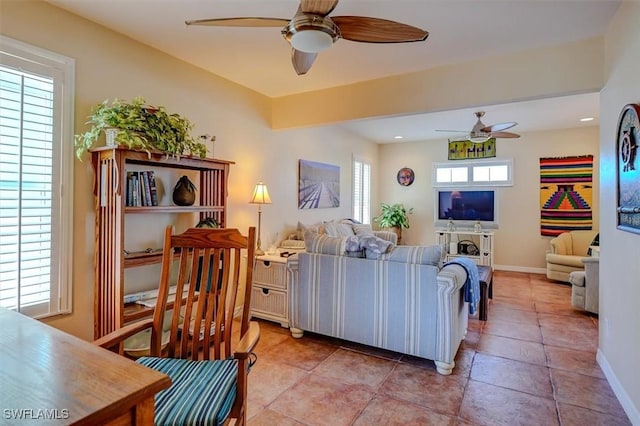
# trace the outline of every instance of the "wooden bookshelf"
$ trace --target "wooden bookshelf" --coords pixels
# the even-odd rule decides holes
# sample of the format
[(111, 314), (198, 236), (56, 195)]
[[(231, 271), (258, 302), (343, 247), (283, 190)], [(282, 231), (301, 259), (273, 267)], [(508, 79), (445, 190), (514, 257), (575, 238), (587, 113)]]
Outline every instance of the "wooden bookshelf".
[[(98, 338), (121, 327), (127, 322), (142, 318), (150, 314), (152, 309), (140, 305), (132, 306), (124, 304), (125, 284), (125, 269), (160, 263), (162, 258), (161, 251), (125, 253), (125, 224), (129, 215), (180, 214), (199, 214), (200, 220), (211, 217), (224, 228), (226, 223), (227, 211), (227, 194), (229, 170), (233, 162), (224, 160), (186, 156), (178, 157), (167, 156), (160, 152), (133, 151), (121, 146), (105, 147), (91, 149), (94, 172), (95, 226), (95, 248), (94, 263), (95, 267), (94, 318), (94, 338)], [(169, 205), (138, 207), (126, 206), (127, 178), (127, 170), (133, 165), (142, 165), (157, 168), (166, 168), (193, 171), (198, 177), (196, 183), (198, 194), (195, 205), (186, 207)]]

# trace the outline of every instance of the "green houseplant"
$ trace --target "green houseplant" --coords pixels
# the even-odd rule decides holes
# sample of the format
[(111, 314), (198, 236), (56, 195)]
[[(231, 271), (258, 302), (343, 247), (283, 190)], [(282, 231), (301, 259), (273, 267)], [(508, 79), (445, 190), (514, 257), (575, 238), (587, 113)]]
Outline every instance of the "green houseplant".
[(397, 234), (398, 238), (398, 244), (401, 244), (402, 228), (409, 228), (408, 215), (413, 212), (413, 208), (406, 209), (402, 203), (391, 204), (381, 203), (381, 214), (373, 219), (381, 228), (389, 228)]
[(204, 159), (206, 155), (206, 147), (203, 143), (196, 140), (189, 134), (193, 127), (192, 123), (187, 119), (177, 114), (169, 114), (164, 107), (152, 107), (145, 104), (144, 98), (138, 97), (129, 102), (116, 99), (110, 103), (108, 99), (93, 108), (86, 124), (91, 125), (91, 129), (74, 137), (76, 154), (79, 159), (96, 143), (102, 132), (111, 129), (116, 129), (115, 143), (123, 145), (129, 148), (147, 151), (157, 150), (173, 156), (188, 155), (194, 155)]

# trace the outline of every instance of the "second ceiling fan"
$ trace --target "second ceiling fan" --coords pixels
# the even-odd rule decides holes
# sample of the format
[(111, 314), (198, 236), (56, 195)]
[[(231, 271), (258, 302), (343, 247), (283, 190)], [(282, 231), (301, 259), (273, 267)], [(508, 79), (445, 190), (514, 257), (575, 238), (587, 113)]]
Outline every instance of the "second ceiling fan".
[(301, 0), (297, 11), (292, 19), (256, 17), (217, 18), (192, 20), (184, 21), (188, 25), (220, 26), (241, 27), (281, 27), (284, 38), (289, 41), (292, 47), (291, 56), (293, 67), (298, 75), (307, 73), (311, 67), (319, 52), (332, 46), (338, 38), (359, 42), (376, 43), (399, 43), (423, 41), (428, 37), (429, 33), (419, 28), (394, 21), (378, 18), (358, 16), (328, 16), (336, 7), (338, 0)]
[[(454, 141), (468, 141), (476, 143), (483, 143), (492, 138), (520, 138), (519, 134), (504, 131), (517, 125), (517, 122), (507, 122), (486, 126), (481, 120), (485, 113), (484, 111), (478, 111), (474, 113), (477, 118), (477, 121), (470, 132), (464, 136), (451, 139)], [(444, 132), (467, 133), (467, 131), (455, 130), (437, 130), (435, 131)]]

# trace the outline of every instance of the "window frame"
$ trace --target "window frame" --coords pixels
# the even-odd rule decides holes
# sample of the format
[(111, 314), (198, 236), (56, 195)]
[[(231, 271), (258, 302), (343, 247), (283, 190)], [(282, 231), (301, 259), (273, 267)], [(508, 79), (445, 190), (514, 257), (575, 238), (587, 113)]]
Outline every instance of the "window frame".
[(37, 318), (72, 313), (73, 233), (73, 204), (74, 133), (75, 59), (16, 40), (0, 34), (0, 63), (3, 67), (15, 69), (36, 76), (45, 76), (52, 79), (54, 87), (53, 110), (53, 142), (54, 150), (52, 154), (51, 233), (51, 270), (50, 295), (48, 303), (43, 303), (31, 306), (19, 306), (15, 309), (26, 315)]
[[(352, 163), (352, 207), (353, 219), (366, 224), (371, 224), (371, 188), (372, 166), (371, 161), (363, 157), (353, 156)], [(358, 177), (356, 172), (357, 164), (358, 163), (362, 165), (362, 171)], [(361, 194), (363, 200), (361, 201), (357, 199), (357, 194)], [(356, 191), (359, 182), (360, 184), (359, 192)], [(369, 191), (365, 195), (364, 193), (365, 189)], [(366, 170), (368, 167), (368, 176)], [(361, 179), (358, 181), (357, 178)]]
[[(493, 159), (491, 160), (459, 161), (453, 162), (434, 162), (432, 176), (433, 187), (440, 187), (444, 188), (449, 187), (481, 187), (514, 186), (513, 171), (513, 159)], [(474, 172), (476, 168), (485, 167), (490, 167), (493, 166), (507, 166), (507, 179), (498, 181), (496, 180), (474, 180)], [(458, 169), (466, 169), (466, 180), (460, 181), (456, 181), (442, 182), (437, 180), (438, 171), (448, 169)]]

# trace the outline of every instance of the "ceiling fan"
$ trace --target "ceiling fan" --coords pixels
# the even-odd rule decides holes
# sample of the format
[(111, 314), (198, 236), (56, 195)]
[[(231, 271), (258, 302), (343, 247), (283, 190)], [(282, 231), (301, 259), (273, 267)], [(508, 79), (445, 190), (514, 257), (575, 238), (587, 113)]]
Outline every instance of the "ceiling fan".
[(354, 16), (328, 16), (336, 7), (338, 0), (301, 0), (297, 11), (292, 19), (253, 17), (220, 18), (192, 20), (185, 21), (186, 25), (223, 26), (238, 27), (281, 27), (283, 36), (292, 45), (291, 56), (294, 69), (298, 75), (307, 73), (316, 59), (317, 53), (332, 46), (338, 38), (359, 42), (376, 43), (397, 43), (423, 41), (428, 37), (429, 33), (419, 28), (390, 20), (370, 17)]
[[(481, 120), (485, 113), (484, 111), (479, 111), (474, 113), (477, 118), (477, 121), (470, 132), (465, 136), (452, 139), (454, 141), (470, 141), (476, 143), (483, 143), (492, 138), (520, 138), (519, 134), (504, 131), (517, 125), (517, 122), (507, 122), (486, 126)], [(453, 130), (435, 130), (441, 132), (465, 132), (467, 131)]]

